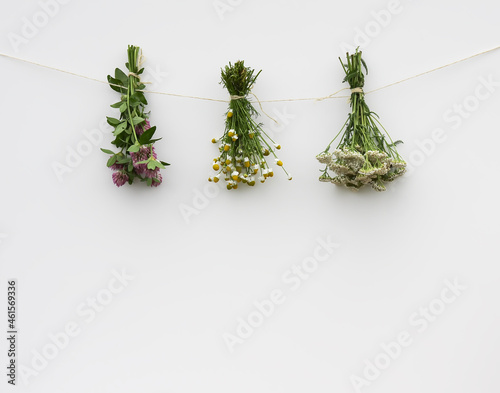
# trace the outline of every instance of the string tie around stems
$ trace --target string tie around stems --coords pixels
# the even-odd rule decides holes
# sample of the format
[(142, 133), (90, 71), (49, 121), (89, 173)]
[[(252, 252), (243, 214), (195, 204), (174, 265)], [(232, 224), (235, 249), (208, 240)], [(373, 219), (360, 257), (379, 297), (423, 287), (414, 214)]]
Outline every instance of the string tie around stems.
[[(137, 74), (129, 71), (128, 76), (132, 76), (138, 79), (139, 83), (146, 85), (147, 84), (152, 84), (152, 82), (146, 82), (141, 80), (140, 75)], [(145, 90), (137, 90), (143, 92), (148, 92)]]
[[(272, 117), (264, 111), (262, 104), (258, 97), (257, 98), (256, 94), (251, 91), (248, 93), (250, 94), (253, 96), (254, 96), (258, 103), (263, 114), (265, 114), (269, 119), (273, 121), (277, 124), (279, 124), (277, 120)], [(231, 101), (235, 100), (244, 99), (248, 99), (248, 96), (230, 95), (230, 99)]]
[(365, 94), (362, 88), (363, 87), (357, 87), (355, 88), (351, 88), (350, 90), (351, 92), (351, 96), (346, 100), (350, 103), (352, 102), (351, 100), (352, 94), (358, 93), (363, 95)]

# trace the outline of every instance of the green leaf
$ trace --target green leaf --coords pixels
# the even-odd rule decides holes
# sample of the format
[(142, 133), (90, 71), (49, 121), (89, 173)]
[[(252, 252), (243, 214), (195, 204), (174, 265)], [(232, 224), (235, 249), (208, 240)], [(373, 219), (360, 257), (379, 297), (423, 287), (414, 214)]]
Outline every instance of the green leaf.
[(156, 167), (156, 162), (154, 161), (149, 161), (147, 165), (147, 168), (151, 170), (154, 170)]
[(140, 146), (135, 144), (131, 146), (130, 146), (128, 150), (130, 152), (134, 152), (134, 153), (139, 151), (140, 150)]
[(118, 156), (114, 155), (110, 157), (107, 162), (107, 166), (109, 167), (113, 165), (116, 161)]
[(139, 162), (136, 162), (136, 164), (145, 164), (150, 162), (149, 158), (148, 160), (144, 160)]
[(128, 166), (128, 172), (132, 172), (133, 168), (133, 164), (131, 161)]
[(144, 145), (149, 143), (156, 130), (156, 126), (154, 126), (145, 131), (140, 137), (139, 140), (140, 143)]
[(141, 103), (138, 98), (137, 98), (133, 96), (132, 96), (130, 100), (130, 106), (132, 107), (136, 107), (140, 105), (141, 105)]
[(133, 124), (136, 125), (144, 121), (145, 119), (141, 117), (137, 116), (133, 118)]
[(128, 145), (123, 139), (123, 135), (125, 134), (120, 134), (122, 135), (117, 136), (115, 140), (112, 142), (110, 142), (116, 146), (116, 147), (121, 148), (128, 146)]
[(136, 96), (139, 101), (144, 105), (148, 105), (148, 103), (143, 93), (141, 92), (137, 92), (133, 95)]
[(108, 124), (114, 127), (116, 127), (120, 122), (121, 121), (115, 118), (107, 117), (107, 120)]
[(115, 71), (115, 79), (116, 79), (120, 80), (125, 86), (128, 82), (128, 78), (126, 74), (122, 71), (120, 69), (116, 68)]
[(157, 161), (155, 161), (156, 163), (156, 167), (163, 169), (165, 169), (165, 167), (161, 162)]
[[(143, 104), (143, 105), (147, 105), (147, 101), (143, 93), (139, 91), (137, 91), (130, 97), (135, 101), (137, 101)], [(138, 88), (136, 89), (142, 90), (140, 85), (136, 87)], [(145, 87), (144, 84), (143, 86)]]
[(118, 102), (114, 104), (113, 104), (109, 106), (113, 108), (118, 108), (122, 105), (122, 101), (121, 101), (119, 102)]
[[(107, 78), (107, 79), (110, 84), (110, 88), (117, 92), (122, 93), (126, 92), (124, 87), (118, 87), (123, 85), (123, 83), (122, 82), (114, 78), (112, 78), (109, 74)], [(117, 86), (114, 85), (119, 85)]]
[(165, 166), (169, 166), (170, 164), (166, 162), (162, 161), (160, 161), (161, 164)]
[(147, 185), (150, 186), (152, 185), (152, 180), (153, 179), (149, 178), (146, 180)]
[(103, 153), (114, 155), (115, 153), (107, 149), (105, 149), (101, 148), (101, 151), (105, 152)]
[(127, 102), (126, 104), (125, 102), (121, 104), (119, 108), (120, 112), (122, 113), (126, 111), (127, 109)]
[(116, 137), (117, 136), (123, 132), (127, 127), (127, 122), (123, 122), (119, 124), (118, 124), (115, 129), (113, 133)]
[(361, 62), (365, 69), (367, 76), (368, 74), (368, 69), (366, 64), (364, 60), (361, 58)]

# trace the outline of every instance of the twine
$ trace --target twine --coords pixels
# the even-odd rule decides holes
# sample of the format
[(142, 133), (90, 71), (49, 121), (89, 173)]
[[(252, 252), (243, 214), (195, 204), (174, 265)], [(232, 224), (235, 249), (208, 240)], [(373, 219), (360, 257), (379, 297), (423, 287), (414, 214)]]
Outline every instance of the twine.
[[(249, 95), (250, 94), (254, 96), (258, 103), (262, 112), (263, 113), (271, 120), (275, 122), (277, 124), (279, 124), (278, 121), (265, 112), (262, 106), (262, 101), (260, 101), (256, 94), (251, 91), (250, 91)], [(247, 99), (248, 96), (242, 96), (234, 95), (230, 95), (230, 101), (242, 99)]]
[(361, 87), (358, 87), (354, 88), (349, 90), (351, 90), (351, 94), (355, 93), (359, 93), (364, 94), (364, 92), (362, 88)]
[[(452, 62), (406, 78), (380, 87), (366, 92), (359, 88), (350, 89), (351, 93), (364, 93), (365, 95), (373, 93), (393, 86), (437, 71), (482, 55), (498, 50), (500, 46), (492, 48)], [(0, 52), (0, 56), (23, 62), (44, 68), (100, 83), (125, 89), (128, 89), (122, 86), (77, 73), (50, 66), (33, 61), (6, 54)], [(257, 100), (262, 110), (262, 103), (284, 102), (307, 101), (321, 101), (336, 98), (351, 98), (348, 96), (341, 96), (337, 95), (342, 91), (349, 90), (347, 87), (336, 92), (324, 97), (308, 98), (293, 98), (266, 100), (259, 100), (255, 94), (251, 93)], [(167, 92), (146, 90), (139, 90), (146, 93), (200, 100), (227, 103), (231, 101), (220, 99), (171, 93)], [(145, 60), (141, 50), (139, 61), (140, 68)], [(230, 96), (230, 100), (245, 98), (238, 96)], [(129, 74), (138, 77), (137, 75), (131, 73)], [(144, 83), (151, 83), (149, 82), (141, 82)], [(273, 120), (270, 116), (265, 114)]]

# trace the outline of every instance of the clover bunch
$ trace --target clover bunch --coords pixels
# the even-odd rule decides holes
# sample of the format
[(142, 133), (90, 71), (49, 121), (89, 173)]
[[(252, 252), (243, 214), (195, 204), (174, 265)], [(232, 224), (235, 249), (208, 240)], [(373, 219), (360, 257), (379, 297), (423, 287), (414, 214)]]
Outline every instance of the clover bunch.
[(119, 110), (120, 114), (119, 118), (107, 117), (107, 121), (114, 129), (113, 134), (115, 138), (111, 143), (119, 149), (117, 153), (107, 149), (100, 149), (105, 153), (110, 155), (106, 165), (113, 170), (112, 178), (115, 185), (120, 187), (127, 183), (132, 184), (136, 178), (152, 187), (158, 187), (162, 182), (162, 176), (159, 169), (164, 169), (169, 164), (163, 161), (158, 160), (154, 145), (161, 138), (153, 139), (157, 127), (152, 127), (148, 119), (150, 114), (145, 112), (145, 108), (148, 103), (144, 94), (145, 84), (141, 82), (140, 75), (145, 71), (142, 67), (142, 57), (139, 46), (128, 46), (128, 52), (127, 73), (117, 68), (113, 77), (108, 75), (108, 81), (111, 88), (121, 94), (121, 100), (110, 106)]

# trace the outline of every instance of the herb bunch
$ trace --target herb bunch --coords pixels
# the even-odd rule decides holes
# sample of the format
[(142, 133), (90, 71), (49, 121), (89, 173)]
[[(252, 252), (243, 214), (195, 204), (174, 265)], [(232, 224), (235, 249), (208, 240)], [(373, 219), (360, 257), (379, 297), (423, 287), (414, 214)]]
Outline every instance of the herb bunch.
[[(330, 182), (337, 185), (341, 185), (356, 191), (365, 185), (371, 185), (376, 191), (386, 191), (385, 182), (389, 182), (404, 174), (406, 170), (406, 163), (397, 152), (396, 145), (402, 141), (393, 142), (388, 133), (379, 121), (378, 115), (370, 110), (365, 101), (365, 96), (363, 92), (364, 80), (363, 67), (368, 75), (367, 66), (361, 56), (363, 52), (357, 51), (352, 55), (347, 54), (347, 61), (345, 65), (339, 57), (346, 76), (343, 81), (349, 84), (351, 91), (350, 103), (351, 111), (343, 127), (323, 152), (316, 156), (319, 162), (327, 165), (318, 179), (323, 182)], [(340, 141), (333, 152), (329, 151), (332, 144), (343, 131)], [(333, 178), (330, 174), (329, 170), (333, 172)]]
[(213, 169), (218, 173), (208, 180), (217, 183), (220, 179), (224, 179), (228, 190), (237, 189), (240, 182), (254, 187), (257, 179), (262, 183), (274, 175), (273, 169), (267, 162), (266, 157), (274, 155), (276, 165), (282, 168), (291, 181), (291, 177), (285, 169), (282, 162), (276, 155), (275, 150), (280, 150), (281, 146), (273, 141), (262, 128), (262, 124), (258, 124), (254, 119), (258, 114), (248, 97), (255, 82), (261, 71), (255, 74), (254, 70), (244, 65), (244, 61), (237, 61), (233, 66), (230, 62), (221, 72), (221, 83), (229, 92), (231, 99), (226, 113), (225, 130), (223, 136), (218, 139), (212, 139), (213, 143), (219, 146), (219, 156), (213, 160)]
[(113, 170), (112, 178), (115, 185), (119, 188), (126, 183), (132, 184), (136, 178), (152, 187), (158, 187), (162, 182), (162, 176), (159, 170), (170, 164), (157, 159), (154, 143), (160, 139), (153, 139), (156, 127), (151, 127), (148, 117), (150, 113), (145, 113), (145, 107), (148, 103), (143, 92), (145, 85), (140, 81), (140, 76), (144, 71), (139, 47), (129, 45), (128, 50), (127, 73), (117, 68), (114, 77), (108, 75), (107, 79), (111, 88), (121, 94), (121, 100), (110, 107), (120, 110), (120, 118), (107, 117), (107, 121), (114, 129), (113, 134), (115, 138), (111, 143), (120, 150), (116, 153), (107, 149), (100, 149), (105, 153), (111, 155), (107, 162), (107, 166)]

